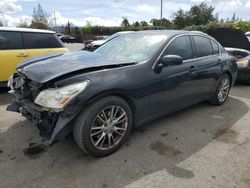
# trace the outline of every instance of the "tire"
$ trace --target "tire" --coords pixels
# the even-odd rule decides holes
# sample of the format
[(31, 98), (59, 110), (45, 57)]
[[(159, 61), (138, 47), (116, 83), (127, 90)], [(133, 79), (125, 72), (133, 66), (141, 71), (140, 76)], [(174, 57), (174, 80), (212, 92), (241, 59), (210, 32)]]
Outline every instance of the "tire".
[(73, 128), (73, 132), (74, 138), (79, 147), (85, 152), (96, 157), (103, 157), (111, 154), (118, 150), (124, 143), (128, 137), (131, 131), (132, 127), (132, 112), (129, 106), (126, 101), (119, 97), (113, 96), (109, 96), (100, 99), (96, 101), (89, 106), (80, 113), (77, 117)]
[[(214, 94), (210, 101), (211, 104), (219, 106), (225, 103), (228, 97), (230, 89), (231, 89), (231, 80), (229, 76), (230, 75), (224, 74), (220, 77), (218, 84), (218, 85)], [(223, 87), (224, 89), (221, 88)], [(225, 84), (226, 83), (228, 84)], [(220, 93), (221, 92), (223, 93)]]

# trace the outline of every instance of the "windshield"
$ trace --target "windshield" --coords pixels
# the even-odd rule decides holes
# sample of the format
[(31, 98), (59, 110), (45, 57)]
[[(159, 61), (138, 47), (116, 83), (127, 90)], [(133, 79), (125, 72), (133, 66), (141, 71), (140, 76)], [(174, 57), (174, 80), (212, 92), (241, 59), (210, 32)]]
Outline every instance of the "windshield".
[(164, 43), (167, 39), (167, 36), (158, 34), (156, 35), (151, 35), (131, 34), (127, 34), (115, 38), (110, 41), (106, 43), (95, 51), (96, 52), (101, 54), (109, 58), (128, 62), (142, 62), (152, 57), (156, 52)]

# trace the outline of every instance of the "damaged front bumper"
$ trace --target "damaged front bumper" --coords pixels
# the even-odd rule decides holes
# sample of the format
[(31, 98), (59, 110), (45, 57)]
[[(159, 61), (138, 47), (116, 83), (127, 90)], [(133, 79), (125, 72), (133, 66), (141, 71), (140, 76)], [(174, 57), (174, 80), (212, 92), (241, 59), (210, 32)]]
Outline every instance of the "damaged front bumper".
[(29, 120), (40, 129), (40, 135), (45, 138), (50, 139), (53, 133), (53, 130), (55, 126), (57, 118), (58, 118), (59, 114), (52, 113), (48, 112), (45, 112), (39, 107), (30, 101), (28, 100), (20, 100), (20, 99), (14, 92), (15, 99), (10, 103), (12, 104), (8, 105), (6, 110), (9, 111), (20, 113)]
[[(10, 105), (8, 105), (6, 110), (9, 111), (20, 113), (33, 123), (33, 125), (37, 126), (40, 131), (40, 135), (44, 138), (51, 144), (56, 141), (65, 138), (72, 130), (71, 122), (74, 118), (77, 113), (77, 109), (71, 107), (58, 112), (54, 112), (47, 109), (45, 109), (34, 103), (32, 97), (27, 97), (24, 87), (25, 81), (20, 84), (19, 78), (14, 76), (9, 83), (11, 85), (11, 89), (10, 93), (13, 95), (13, 99)], [(29, 88), (29, 91), (32, 91), (32, 88)], [(18, 84), (18, 89), (17, 87)]]

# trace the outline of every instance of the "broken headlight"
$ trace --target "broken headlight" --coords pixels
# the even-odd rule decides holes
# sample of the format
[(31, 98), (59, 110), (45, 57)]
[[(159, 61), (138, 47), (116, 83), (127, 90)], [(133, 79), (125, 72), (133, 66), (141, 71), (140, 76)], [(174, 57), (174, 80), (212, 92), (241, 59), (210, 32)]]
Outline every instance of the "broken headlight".
[(35, 100), (35, 103), (43, 107), (52, 109), (56, 110), (60, 110), (64, 108), (72, 99), (83, 91), (84, 91), (87, 86), (90, 82), (89, 80), (86, 81), (77, 83), (66, 86), (59, 88), (48, 89), (41, 91)]
[(8, 81), (7, 86), (12, 89), (13, 89), (13, 76), (11, 76)]

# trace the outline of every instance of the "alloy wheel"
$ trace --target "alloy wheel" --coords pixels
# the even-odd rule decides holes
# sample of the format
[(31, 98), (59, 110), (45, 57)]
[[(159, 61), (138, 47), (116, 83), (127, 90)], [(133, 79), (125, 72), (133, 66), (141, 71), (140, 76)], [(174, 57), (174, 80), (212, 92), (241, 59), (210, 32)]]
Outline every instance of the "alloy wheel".
[(226, 100), (229, 93), (230, 87), (230, 80), (226, 77), (225, 77), (221, 80), (218, 90), (218, 99), (220, 103), (222, 103)]
[(120, 142), (126, 133), (128, 126), (128, 116), (125, 110), (120, 106), (109, 106), (101, 111), (95, 118), (91, 127), (90, 134), (90, 138), (93, 145), (93, 146), (99, 150), (107, 150), (111, 149), (120, 143)]

